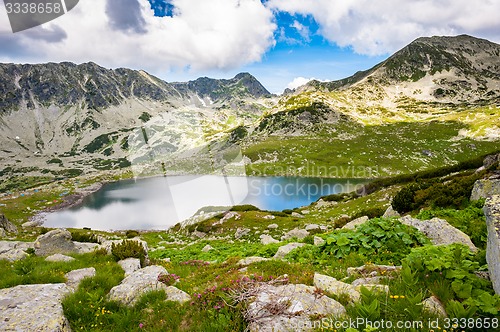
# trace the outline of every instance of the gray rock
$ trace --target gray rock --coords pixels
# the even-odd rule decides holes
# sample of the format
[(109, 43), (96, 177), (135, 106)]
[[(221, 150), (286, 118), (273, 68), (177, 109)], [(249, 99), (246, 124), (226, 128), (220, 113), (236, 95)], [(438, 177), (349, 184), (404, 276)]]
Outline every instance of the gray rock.
[(274, 220), (276, 217), (273, 215), (267, 215), (263, 217), (263, 219), (272, 220)]
[(23, 229), (35, 227), (39, 227), (41, 225), (40, 222), (34, 221), (28, 221), (30, 222), (26, 222), (21, 225), (21, 226)]
[(430, 220), (421, 220), (413, 218), (410, 216), (406, 216), (400, 219), (401, 223), (414, 227), (426, 235), (434, 245), (446, 245), (454, 243), (459, 243), (468, 246), (474, 253), (477, 249), (470, 239), (469, 236), (451, 225), (445, 220), (437, 218), (433, 218)]
[(338, 280), (335, 278), (317, 273), (315, 273), (314, 278), (314, 286), (329, 293), (337, 295), (345, 294), (349, 296), (351, 302), (359, 302), (361, 298), (359, 291), (355, 289), (355, 287), (351, 285)]
[(358, 226), (365, 223), (369, 220), (369, 218), (368, 216), (364, 216), (359, 218), (358, 218), (351, 221), (342, 227), (342, 229), (354, 229)]
[(304, 215), (306, 215), (310, 213), (310, 210), (303, 210), (300, 212)]
[(494, 165), (495, 164), (500, 162), (500, 153), (498, 154), (486, 156), (484, 160), (483, 161), (483, 166), (484, 168), (488, 168)]
[(194, 237), (201, 238), (205, 237), (207, 234), (203, 232), (198, 231), (194, 231), (193, 233), (192, 231), (192, 234)]
[(191, 298), (189, 294), (173, 286), (168, 286), (165, 291), (166, 295), (166, 300), (168, 301), (172, 301), (176, 302), (181, 303), (181, 304), (191, 300)]
[(259, 262), (268, 260), (270, 259), (256, 256), (250, 256), (252, 257), (247, 257), (240, 260), (237, 264), (241, 266), (244, 266)]
[(319, 237), (315, 236), (314, 235), (313, 242), (314, 240), (314, 245), (317, 246), (321, 246), (325, 244), (326, 242), (325, 240)]
[(140, 269), (141, 267), (140, 259), (136, 258), (129, 258), (122, 260), (118, 261), (118, 264), (121, 266), (125, 273), (125, 277), (129, 276), (131, 274), (136, 271)]
[(305, 217), (301, 214), (296, 212), (292, 212), (291, 216), (295, 218), (303, 218)]
[(0, 259), (3, 259), (11, 261), (15, 261), (26, 258), (28, 256), (26, 252), (27, 248), (33, 248), (33, 242), (9, 241), (0, 241)]
[(27, 257), (28, 257), (28, 255), (24, 250), (20, 249), (12, 249), (0, 254), (0, 260), (4, 259), (5, 260), (12, 261), (10, 262), (21, 260)]
[(483, 209), (485, 214), (488, 234), (486, 256), (490, 278), (492, 282), (495, 293), (500, 295), (500, 195), (496, 195), (487, 199)]
[(359, 267), (351, 267), (347, 268), (347, 272), (348, 276), (359, 275), (366, 276), (387, 275), (393, 272), (401, 271), (402, 266), (380, 265), (371, 264), (369, 265), (363, 265)]
[(72, 257), (60, 254), (55, 254), (45, 258), (45, 261), (52, 262), (70, 262), (76, 260)]
[(338, 302), (326, 296), (316, 294), (314, 287), (300, 284), (280, 285), (282, 286), (263, 285), (260, 287), (259, 292), (254, 301), (250, 303), (246, 314), (250, 322), (248, 330), (254, 332), (269, 332), (310, 331), (314, 330), (311, 317), (324, 317), (328, 316), (336, 319), (346, 314), (345, 308)]
[(98, 249), (102, 247), (100, 245), (96, 243), (78, 242), (74, 241), (75, 249), (76, 253), (82, 254), (94, 252), (97, 248)]
[(16, 225), (15, 225), (6, 218), (4, 214), (0, 213), (0, 229), (6, 230), (4, 231), (7, 233), (12, 233), (17, 234), (18, 232)]
[(296, 249), (305, 245), (304, 243), (289, 243), (289, 244), (279, 247), (278, 251), (276, 253), (273, 257), (273, 258), (278, 259), (283, 259), (287, 254)]
[(306, 224), (305, 230), (308, 231), (319, 230), (320, 228), (320, 226), (316, 224), (308, 224), (307, 226)]
[(500, 179), (480, 179), (475, 182), (471, 194), (470, 200), (476, 200), (489, 197), (493, 195), (500, 195)]
[(445, 309), (443, 305), (436, 296), (431, 296), (423, 301), (422, 304), (423, 309), (428, 312), (434, 315), (436, 315), (442, 317), (447, 317), (447, 314)]
[(384, 213), (382, 217), (385, 218), (399, 218), (401, 216), (398, 212), (393, 209), (392, 205), (389, 205), (389, 206)]
[(300, 229), (296, 228), (292, 230), (291, 230), (284, 235), (283, 235), (281, 239), (284, 240), (293, 239), (291, 238), (303, 239), (310, 234), (309, 232), (303, 229)]
[(207, 244), (207, 245), (202, 248), (202, 252), (207, 252), (214, 249), (212, 246)]
[(34, 244), (35, 252), (36, 256), (46, 256), (59, 253), (61, 254), (74, 253), (76, 252), (76, 248), (74, 244), (71, 240), (71, 233), (65, 229), (55, 229), (44, 234), (38, 237)]
[(39, 284), (37, 285), (22, 285), (11, 288), (4, 289), (0, 289), (0, 331), (26, 331), (49, 332), (69, 332), (71, 329), (68, 320), (65, 318), (61, 302), (66, 295), (71, 292), (70, 288), (64, 284)]
[(375, 285), (380, 284), (381, 281), (388, 278), (380, 276), (375, 276), (377, 277), (373, 277), (361, 278), (357, 279), (352, 282), (351, 285), (357, 287), (355, 286), (368, 285)]
[(237, 240), (238, 239), (242, 237), (245, 236), (250, 233), (251, 230), (247, 228), (237, 228), (237, 229), (234, 236)]
[(130, 275), (124, 278), (122, 282), (119, 285), (112, 288), (108, 295), (108, 300), (117, 301), (125, 305), (133, 305), (144, 293), (151, 291), (162, 290), (166, 291), (167, 287), (166, 285), (158, 281), (158, 276), (161, 274), (169, 274), (164, 267), (152, 265), (154, 266), (149, 266), (134, 272)]
[(0, 238), (2, 238), (6, 236), (6, 231), (2, 228), (0, 228)]
[(272, 236), (264, 234), (259, 236), (262, 244), (265, 245), (271, 244), (274, 243), (278, 243), (280, 242), (272, 237)]
[(279, 226), (276, 224), (271, 224), (266, 227), (269, 229), (277, 229)]
[(88, 278), (94, 277), (96, 275), (96, 271), (94, 267), (89, 267), (91, 268), (84, 268), (76, 270), (71, 271), (65, 274), (65, 276), (67, 280), (66, 285), (72, 289), (72, 290), (76, 290), (83, 279)]

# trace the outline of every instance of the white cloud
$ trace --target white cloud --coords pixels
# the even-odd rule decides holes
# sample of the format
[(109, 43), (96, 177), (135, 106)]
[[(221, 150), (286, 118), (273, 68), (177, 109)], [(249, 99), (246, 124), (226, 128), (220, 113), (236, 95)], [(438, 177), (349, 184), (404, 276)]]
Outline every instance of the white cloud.
[(292, 81), (288, 83), (286, 87), (290, 89), (295, 89), (301, 86), (306, 84), (310, 81), (314, 80), (318, 80), (315, 78), (309, 78), (301, 77), (297, 77), (292, 80)]
[(352, 46), (354, 51), (361, 54), (379, 55), (393, 52), (420, 36), (443, 35), (453, 35), (465, 33), (495, 41), (500, 41), (500, 21), (497, 16), (500, 11), (500, 0), (482, 1), (458, 0), (310, 0), (269, 0), (267, 6), (275, 10), (287, 12), (293, 14), (312, 15), (320, 27), (319, 33), (329, 40), (343, 47)]
[[(137, 22), (116, 22), (116, 17), (109, 12), (110, 8), (105, 0), (81, 0), (75, 8), (65, 15), (36, 29), (40, 34), (44, 31), (61, 31), (65, 33), (65, 38), (34, 38), (33, 30), (17, 33), (12, 36), (4, 8), (0, 5), (0, 40), (7, 39), (18, 48), (22, 46), (23, 50), (0, 50), (0, 61), (22, 62), (67, 61), (81, 62), (94, 61), (104, 66), (142, 68), (158, 72), (187, 67), (195, 71), (209, 69), (228, 69), (258, 61), (275, 44), (273, 33), (276, 28), (272, 11), (264, 6), (259, 0), (213, 0), (209, 1), (189, 0), (173, 0), (172, 4), (176, 7), (174, 17), (155, 17), (147, 0), (140, 0), (139, 18), (132, 16)], [(139, 30), (129, 28), (138, 22), (142, 24)], [(117, 12), (122, 12), (124, 8), (116, 8)]]
[(311, 41), (310, 40), (310, 31), (308, 27), (306, 26), (305, 26), (296, 20), (295, 20), (291, 26), (291, 27), (295, 28), (302, 38), (307, 42)]

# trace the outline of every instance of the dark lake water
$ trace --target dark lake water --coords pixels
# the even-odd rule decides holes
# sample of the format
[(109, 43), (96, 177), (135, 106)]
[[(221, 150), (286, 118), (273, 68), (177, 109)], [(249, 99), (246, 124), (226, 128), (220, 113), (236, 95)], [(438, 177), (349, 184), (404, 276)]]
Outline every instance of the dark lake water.
[(325, 195), (353, 191), (367, 181), (356, 179), (340, 179), (281, 177), (227, 177), (208, 175), (206, 176), (173, 176), (121, 181), (104, 185), (102, 189), (90, 195), (78, 206), (45, 215), (45, 227), (55, 227), (80, 228), (87, 227), (98, 230), (151, 229), (166, 229), (190, 217), (201, 208), (207, 206), (229, 206), (245, 204), (251, 204), (265, 210), (279, 211), (308, 205)]

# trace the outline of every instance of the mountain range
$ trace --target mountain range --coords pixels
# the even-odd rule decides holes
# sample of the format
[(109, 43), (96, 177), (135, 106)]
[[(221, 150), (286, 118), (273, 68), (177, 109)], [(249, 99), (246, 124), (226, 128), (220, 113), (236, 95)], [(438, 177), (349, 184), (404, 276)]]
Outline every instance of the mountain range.
[[(29, 175), (66, 176), (127, 167), (152, 152), (179, 153), (191, 158), (208, 146), (216, 150), (235, 145), (242, 150), (248, 174), (273, 175), (302, 175), (304, 162), (312, 166), (367, 167), (377, 168), (377, 176), (408, 172), (456, 162), (498, 149), (500, 136), (500, 45), (481, 39), (463, 35), (454, 37), (420, 37), (375, 67), (338, 81), (324, 82), (314, 81), (279, 96), (270, 94), (251, 74), (241, 73), (231, 79), (219, 80), (204, 77), (186, 83), (168, 83), (145, 72), (121, 68), (113, 70), (90, 63), (77, 65), (69, 62), (28, 65), (0, 64), (0, 176)], [(340, 176), (315, 172), (319, 176)]]

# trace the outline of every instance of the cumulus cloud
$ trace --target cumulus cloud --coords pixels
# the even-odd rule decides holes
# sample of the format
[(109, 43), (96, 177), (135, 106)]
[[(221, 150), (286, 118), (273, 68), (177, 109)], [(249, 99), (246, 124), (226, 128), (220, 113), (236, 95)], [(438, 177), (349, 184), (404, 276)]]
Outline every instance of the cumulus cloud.
[(290, 89), (295, 89), (301, 86), (306, 84), (310, 81), (314, 80), (318, 80), (315, 78), (309, 78), (301, 77), (297, 77), (292, 80), (292, 81), (288, 83), (286, 87)]
[(443, 35), (453, 35), (465, 33), (495, 41), (500, 41), (500, 21), (497, 16), (500, 11), (500, 1), (438, 0), (295, 0), (269, 0), (266, 5), (274, 10), (287, 12), (293, 15), (311, 15), (320, 26), (319, 33), (325, 38), (343, 47), (351, 46), (356, 53), (371, 55), (379, 55), (393, 52), (420, 36)]
[[(16, 62), (27, 61), (68, 61), (81, 62), (94, 61), (104, 66), (142, 68), (157, 72), (174, 68), (189, 68), (193, 70), (237, 68), (242, 65), (258, 61), (274, 44), (274, 32), (276, 28), (273, 12), (258, 0), (214, 0), (210, 1), (188, 0), (170, 0), (173, 7), (172, 16), (160, 17), (155, 16), (148, 0), (86, 0), (80, 2), (71, 12), (49, 23), (25, 32), (17, 33), (11, 38), (6, 36), (11, 34), (4, 6), (0, 6), (0, 38), (9, 40), (11, 45), (23, 46), (23, 51), (0, 48), (0, 59)], [(19, 59), (19, 53), (28, 54)], [(132, 5), (126, 7), (122, 3)], [(31, 37), (38, 34), (36, 39)]]

